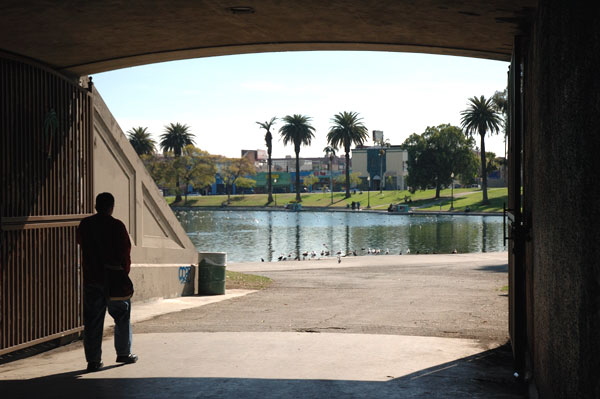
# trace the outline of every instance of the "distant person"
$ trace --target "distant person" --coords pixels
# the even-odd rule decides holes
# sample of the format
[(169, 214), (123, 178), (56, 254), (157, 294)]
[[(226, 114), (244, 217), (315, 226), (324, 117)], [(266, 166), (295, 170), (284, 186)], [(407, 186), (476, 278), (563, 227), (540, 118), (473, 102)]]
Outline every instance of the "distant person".
[(390, 204), (387, 210), (389, 212), (393, 212), (394, 208), (393, 210), (393, 204)]
[[(133, 292), (133, 288), (128, 277), (131, 263), (130, 257), (131, 245), (128, 233), (124, 224), (119, 220), (112, 217), (115, 201), (113, 195), (109, 193), (101, 193), (96, 198), (95, 206), (97, 213), (82, 220), (77, 230), (77, 241), (82, 251), (83, 287), (84, 324), (84, 347), (87, 364), (87, 371), (91, 372), (96, 371), (103, 367), (101, 346), (106, 309), (115, 321), (114, 334), (114, 344), (117, 356), (116, 363), (135, 363), (138, 359), (137, 355), (131, 353), (132, 335), (130, 322), (131, 306), (130, 296)], [(116, 270), (124, 281), (116, 287), (108, 286), (107, 277), (111, 270)], [(115, 292), (109, 293), (115, 288), (120, 297), (114, 298)]]

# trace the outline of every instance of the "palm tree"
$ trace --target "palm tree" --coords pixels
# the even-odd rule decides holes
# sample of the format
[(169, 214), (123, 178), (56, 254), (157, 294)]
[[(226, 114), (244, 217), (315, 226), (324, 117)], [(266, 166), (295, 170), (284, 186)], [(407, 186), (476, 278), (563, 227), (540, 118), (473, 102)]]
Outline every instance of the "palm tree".
[(175, 124), (172, 123), (165, 127), (165, 133), (161, 135), (160, 145), (163, 151), (172, 151), (176, 157), (180, 156), (183, 148), (187, 145), (194, 144), (193, 134), (189, 131), (190, 127), (184, 124), (177, 123)]
[(331, 200), (332, 205), (333, 203), (333, 185), (332, 166), (332, 162), (336, 154), (336, 150), (333, 146), (329, 145), (323, 149), (323, 150), (325, 154), (329, 161), (329, 170), (330, 180)]
[(149, 155), (155, 152), (155, 141), (151, 137), (150, 133), (147, 131), (147, 127), (135, 127), (127, 132), (129, 141), (138, 155), (142, 155), (146, 154)]
[(301, 203), (300, 190), (300, 177), (299, 156), (301, 145), (310, 145), (313, 138), (315, 129), (310, 123), (311, 119), (310, 117), (298, 114), (286, 115), (282, 120), (286, 123), (278, 130), (283, 140), (284, 146), (293, 143), (296, 157), (296, 201)]
[[(194, 144), (193, 134), (189, 131), (190, 127), (184, 124), (177, 123), (175, 124), (172, 123), (165, 127), (165, 133), (161, 135), (160, 145), (163, 151), (163, 152), (172, 151), (176, 157), (181, 157), (182, 149), (187, 145)], [(176, 197), (175, 202), (181, 201), (180, 184), (178, 173), (176, 176)]]
[(267, 187), (268, 195), (268, 203), (273, 202), (272, 187), (272, 178), (271, 174), (272, 170), (272, 135), (270, 131), (271, 128), (274, 124), (277, 119), (278, 118), (274, 117), (269, 121), (263, 123), (259, 122), (255, 122), (266, 131), (265, 138), (268, 154), (268, 183)]
[(461, 112), (461, 125), (465, 130), (467, 135), (471, 137), (475, 134), (479, 134), (480, 138), (480, 147), (482, 186), (483, 197), (481, 201), (485, 204), (488, 203), (487, 186), (487, 172), (486, 163), (485, 140), (485, 136), (488, 131), (491, 133), (498, 133), (502, 122), (501, 117), (494, 103), (492, 98), (486, 99), (483, 95), (479, 98), (475, 97), (469, 98), (469, 105), (467, 109)]
[(508, 108), (508, 93), (506, 88), (502, 92), (496, 91), (492, 97), (493, 102), (497, 110), (502, 116), (502, 122), (504, 133), (504, 141), (505, 147), (504, 158), (507, 159), (507, 140), (508, 128), (507, 124)]
[(354, 112), (348, 112), (344, 111), (335, 115), (332, 119), (333, 124), (327, 136), (328, 143), (335, 148), (343, 146), (345, 153), (346, 168), (345, 172), (346, 182), (346, 191), (345, 198), (350, 198), (350, 152), (352, 144), (361, 145), (368, 139), (368, 131), (358, 113)]

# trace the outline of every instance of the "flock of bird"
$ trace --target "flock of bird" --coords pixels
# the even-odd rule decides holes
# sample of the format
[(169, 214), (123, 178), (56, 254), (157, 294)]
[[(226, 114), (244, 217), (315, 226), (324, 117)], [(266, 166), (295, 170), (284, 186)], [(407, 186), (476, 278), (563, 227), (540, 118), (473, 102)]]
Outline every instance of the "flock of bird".
[[(352, 256), (375, 255), (390, 255), (390, 250), (388, 249), (382, 250), (378, 248), (361, 248), (359, 251), (355, 250), (345, 252), (341, 250), (334, 252), (329, 249), (326, 244), (323, 244), (324, 248), (319, 252), (313, 250), (311, 251), (304, 251), (300, 254), (295, 254), (291, 252), (287, 254), (280, 254), (277, 258), (278, 261), (296, 260), (310, 260), (336, 256), (339, 264), (342, 257)], [(405, 254), (409, 254), (411, 253), (410, 249), (406, 249)], [(458, 250), (454, 249), (451, 253), (456, 254)], [(403, 256), (403, 252), (401, 249), (398, 254)], [(260, 258), (263, 263), (265, 258)], [(415, 253), (419, 254), (421, 252), (418, 251)]]

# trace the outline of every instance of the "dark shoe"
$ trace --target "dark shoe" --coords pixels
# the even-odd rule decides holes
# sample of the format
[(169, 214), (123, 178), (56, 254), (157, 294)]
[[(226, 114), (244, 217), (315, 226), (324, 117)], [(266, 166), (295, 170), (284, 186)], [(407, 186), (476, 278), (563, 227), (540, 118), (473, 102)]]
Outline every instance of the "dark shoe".
[(102, 361), (98, 361), (100, 362), (88, 362), (87, 368), (87, 372), (95, 372), (101, 369), (104, 365)]
[(129, 355), (121, 355), (117, 356), (116, 362), (121, 363), (129, 364), (136, 363), (138, 359), (138, 356), (134, 354), (130, 353)]

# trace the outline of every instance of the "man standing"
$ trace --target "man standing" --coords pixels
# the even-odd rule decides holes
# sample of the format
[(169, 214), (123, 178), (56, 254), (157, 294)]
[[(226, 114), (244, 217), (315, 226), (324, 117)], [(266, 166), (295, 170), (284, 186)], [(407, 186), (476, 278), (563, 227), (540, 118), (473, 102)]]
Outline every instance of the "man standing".
[(131, 263), (130, 256), (131, 245), (128, 233), (123, 223), (112, 216), (115, 201), (113, 195), (109, 193), (101, 193), (96, 198), (95, 206), (97, 213), (82, 220), (77, 230), (77, 241), (82, 250), (84, 325), (84, 347), (87, 364), (87, 371), (91, 372), (96, 371), (103, 367), (102, 356), (102, 338), (105, 315), (107, 308), (115, 323), (114, 334), (114, 343), (117, 355), (116, 362), (123, 363), (135, 363), (139, 358), (131, 352), (132, 335), (130, 321), (131, 303), (129, 298), (114, 300), (109, 298), (106, 285), (106, 265), (112, 268), (116, 265), (120, 266), (128, 275)]

